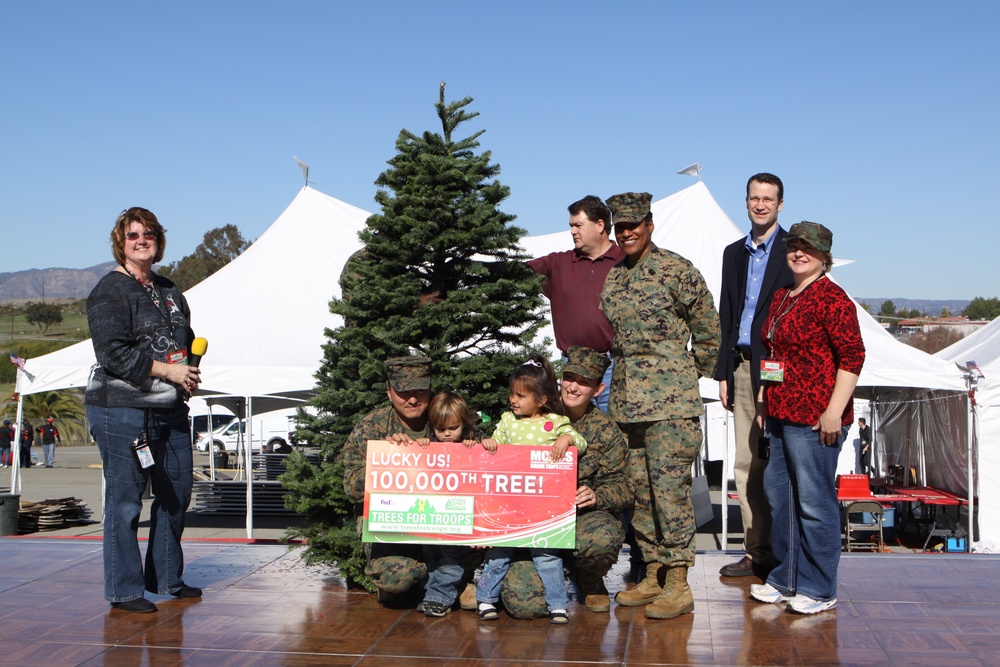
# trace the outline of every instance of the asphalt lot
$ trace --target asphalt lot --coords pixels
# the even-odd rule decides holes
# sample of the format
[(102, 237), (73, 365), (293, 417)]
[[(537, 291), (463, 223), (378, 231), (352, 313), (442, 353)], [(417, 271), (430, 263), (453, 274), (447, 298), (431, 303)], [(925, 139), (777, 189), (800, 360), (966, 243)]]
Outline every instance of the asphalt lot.
[[(82, 500), (91, 511), (92, 524), (38, 532), (31, 535), (58, 537), (84, 536), (103, 537), (103, 529), (100, 521), (102, 510), (102, 471), (100, 455), (96, 446), (68, 446), (56, 448), (54, 468), (48, 469), (37, 465), (21, 470), (21, 500), (37, 502), (48, 499), (76, 498)], [(189, 511), (184, 534), (185, 539), (249, 539), (245, 516), (222, 516), (215, 514)], [(285, 535), (286, 529), (295, 517), (255, 517), (252, 534), (254, 540), (276, 540)], [(140, 535), (144, 534), (148, 524), (150, 502), (146, 502), (141, 516)], [(5, 490), (10, 488), (10, 469), (0, 469), (0, 484)], [(194, 451), (195, 466), (209, 465), (208, 454)], [(41, 456), (41, 448), (36, 446), (37, 453)]]

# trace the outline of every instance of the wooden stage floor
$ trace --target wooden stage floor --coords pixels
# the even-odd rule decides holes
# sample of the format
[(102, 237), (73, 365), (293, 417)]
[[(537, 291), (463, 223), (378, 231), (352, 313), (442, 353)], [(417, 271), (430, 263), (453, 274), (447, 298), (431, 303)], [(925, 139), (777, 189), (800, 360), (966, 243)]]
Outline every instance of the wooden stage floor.
[[(832, 611), (808, 617), (786, 613), (780, 605), (764, 605), (748, 600), (747, 590), (757, 578), (721, 579), (717, 569), (735, 557), (722, 552), (699, 553), (690, 579), (696, 602), (695, 612), (669, 621), (646, 621), (641, 609), (612, 606), (611, 613), (592, 614), (573, 602), (567, 626), (507, 618), (483, 623), (474, 613), (459, 611), (435, 620), (411, 610), (385, 610), (368, 594), (347, 590), (332, 568), (306, 566), (300, 561), (301, 548), (237, 542), (185, 541), (187, 583), (206, 589), (201, 601), (153, 597), (160, 612), (141, 616), (112, 610), (102, 598), (102, 563), (100, 539), (0, 538), (0, 664), (27, 667), (162, 665), (208, 666), (309, 665), (379, 667), (513, 667), (541, 665), (834, 665), (932, 667), (1000, 667), (1000, 556), (956, 554), (843, 554), (838, 607)], [(609, 589), (622, 587), (609, 577)]]

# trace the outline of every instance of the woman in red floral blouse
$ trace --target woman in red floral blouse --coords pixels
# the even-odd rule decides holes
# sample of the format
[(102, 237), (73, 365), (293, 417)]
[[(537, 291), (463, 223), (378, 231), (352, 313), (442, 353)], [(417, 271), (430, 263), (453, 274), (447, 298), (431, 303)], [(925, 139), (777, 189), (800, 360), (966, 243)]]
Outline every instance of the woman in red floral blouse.
[(842, 289), (825, 275), (832, 263), (832, 233), (820, 223), (804, 222), (793, 225), (786, 236), (787, 260), (794, 277), (793, 287), (777, 290), (761, 333), (770, 356), (762, 362), (758, 420), (766, 419), (766, 435), (770, 438), (769, 457), (763, 478), (772, 516), (771, 548), (778, 563), (764, 584), (751, 585), (751, 597), (766, 603), (788, 602), (788, 610), (811, 615), (836, 606), (837, 571), (841, 552), (840, 515), (835, 485), (837, 463), (846, 432), (853, 420), (853, 394), (866, 354), (854, 303)]

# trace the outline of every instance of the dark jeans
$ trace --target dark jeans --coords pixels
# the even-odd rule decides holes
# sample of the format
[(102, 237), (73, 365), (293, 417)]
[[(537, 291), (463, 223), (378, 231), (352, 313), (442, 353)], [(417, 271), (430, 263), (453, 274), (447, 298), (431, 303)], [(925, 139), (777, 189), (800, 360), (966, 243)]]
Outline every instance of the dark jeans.
[[(143, 597), (143, 589), (162, 595), (176, 593), (184, 584), (182, 577), (184, 566), (180, 541), (184, 526), (185, 513), (190, 502), (193, 480), (192, 444), (187, 422), (188, 406), (170, 410), (147, 410), (121, 407), (109, 408), (87, 405), (87, 416), (102, 457), (105, 485), (103, 553), (104, 563), (105, 598), (111, 602), (124, 602)], [(155, 465), (141, 471), (129, 447), (144, 428), (147, 412), (150, 438), (159, 441), (154, 450)], [(154, 498), (151, 507), (150, 533), (145, 558), (145, 572), (138, 542), (138, 524), (147, 480), (151, 480)]]
[(837, 592), (837, 574), (841, 552), (840, 507), (835, 486), (837, 464), (846, 431), (844, 427), (834, 447), (821, 444), (820, 433), (811, 426), (768, 418), (765, 430), (771, 439), (770, 454), (765, 471), (765, 487), (772, 513), (771, 546), (777, 565), (768, 576), (767, 583), (786, 595), (802, 594), (817, 600), (835, 599)]

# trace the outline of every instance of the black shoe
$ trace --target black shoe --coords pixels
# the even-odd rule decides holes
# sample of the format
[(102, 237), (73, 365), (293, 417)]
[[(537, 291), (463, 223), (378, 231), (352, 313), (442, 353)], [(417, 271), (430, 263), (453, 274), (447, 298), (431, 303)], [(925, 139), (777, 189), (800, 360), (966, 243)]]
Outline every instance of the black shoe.
[(744, 556), (741, 560), (724, 566), (720, 570), (720, 575), (727, 577), (753, 576), (754, 572), (754, 564), (749, 556)]
[(143, 598), (139, 598), (129, 601), (111, 603), (111, 607), (117, 609), (133, 613), (151, 613), (157, 611), (157, 607), (151, 602)]
[(443, 617), (447, 615), (452, 611), (451, 607), (435, 601), (423, 601), (423, 613), (429, 617)]
[(199, 588), (185, 585), (175, 592), (170, 594), (177, 598), (201, 598), (203, 591)]

